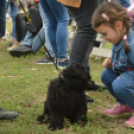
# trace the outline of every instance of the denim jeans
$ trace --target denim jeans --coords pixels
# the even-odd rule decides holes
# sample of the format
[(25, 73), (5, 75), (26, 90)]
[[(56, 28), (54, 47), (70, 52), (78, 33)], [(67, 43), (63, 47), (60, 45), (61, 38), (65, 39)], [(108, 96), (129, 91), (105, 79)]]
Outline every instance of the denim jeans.
[(95, 30), (92, 29), (91, 25), (91, 21), (92, 15), (96, 8), (97, 7), (99, 6), (100, 2), (100, 0), (82, 0), (82, 2), (80, 8), (68, 7), (67, 7), (72, 16), (75, 20), (77, 25), (77, 28), (76, 33), (72, 42), (70, 56), (70, 64), (79, 63), (80, 63), (88, 67), (88, 65), (89, 55), (92, 50), (94, 43), (94, 39), (95, 41), (96, 34)]
[(127, 8), (130, 6), (130, 1), (128, 0), (121, 0), (122, 5)]
[(48, 29), (48, 36), (53, 49), (55, 54), (56, 58), (60, 59), (64, 59), (67, 58), (68, 46), (68, 31), (69, 15), (67, 9), (60, 3), (57, 2), (57, 0), (40, 0), (40, 4), (41, 4), (46, 15), (48, 20), (47, 19), (48, 23), (44, 23), (47, 25)]
[[(45, 35), (46, 47), (47, 49), (51, 56), (51, 57), (55, 57), (55, 55), (50, 42), (48, 35), (48, 21), (47, 17), (44, 12), (41, 4), (39, 2), (39, 7), (41, 18), (42, 16), (44, 31), (45, 29), (45, 33), (44, 37)], [(45, 54), (48, 56), (48, 53)]]
[(5, 34), (6, 18), (6, 0), (0, 0), (0, 38), (2, 38)]
[(16, 23), (15, 18), (18, 13), (18, 7), (13, 3), (9, 3), (8, 7), (9, 13), (12, 19), (13, 24), (12, 37), (13, 39), (16, 38)]
[[(131, 107), (134, 111), (134, 79), (133, 75), (129, 75), (132, 73), (131, 71), (123, 73), (120, 75), (119, 73), (115, 73), (112, 69), (106, 69), (106, 71), (105, 69), (101, 75), (101, 81), (104, 83), (108, 90), (111, 94), (116, 100), (118, 102), (123, 105), (125, 104), (126, 105), (129, 107)], [(134, 74), (134, 71), (133, 72)]]
[[(42, 43), (39, 38), (37, 34), (33, 33), (32, 33), (29, 31), (27, 31), (27, 32), (24, 39), (21, 43), (20, 45), (27, 45), (31, 47), (33, 54), (37, 52), (42, 46)], [(45, 37), (44, 28), (42, 27), (39, 32), (40, 33), (38, 33), (43, 42), (45, 42)]]
[(130, 6), (130, 1), (128, 0), (112, 0), (123, 6), (127, 8)]

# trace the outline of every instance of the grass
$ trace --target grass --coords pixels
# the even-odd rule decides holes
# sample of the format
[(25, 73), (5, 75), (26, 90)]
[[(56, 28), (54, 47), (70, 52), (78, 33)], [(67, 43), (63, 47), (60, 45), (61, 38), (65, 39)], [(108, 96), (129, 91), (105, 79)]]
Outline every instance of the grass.
[[(15, 120), (11, 121), (0, 121), (0, 134), (48, 134), (52, 133), (57, 134), (133, 134), (133, 130), (128, 128), (126, 129), (124, 126), (124, 122), (132, 115), (128, 114), (124, 114), (114, 118), (107, 117), (102, 114), (102, 111), (107, 108), (111, 108), (115, 102), (114, 98), (109, 94), (107, 90), (101, 92), (99, 91), (92, 91), (88, 92), (89, 96), (96, 101), (93, 103), (88, 103), (88, 122), (85, 127), (81, 127), (76, 124), (72, 125), (68, 121), (66, 126), (63, 130), (59, 130), (52, 132), (48, 130), (48, 125), (37, 123), (36, 119), (38, 115), (42, 114), (43, 110), (43, 103), (46, 98), (47, 92), (47, 87), (50, 80), (57, 77), (59, 72), (55, 69), (54, 65), (38, 65), (34, 62), (45, 55), (44, 49), (42, 49), (34, 55), (30, 55), (25, 57), (17, 58), (12, 58), (6, 50), (7, 45), (10, 41), (4, 41), (0, 40), (0, 99), (0, 106), (5, 109), (19, 112), (20, 117)], [(102, 84), (100, 78), (101, 73), (104, 69), (102, 65), (103, 58), (100, 60), (90, 59), (91, 71), (92, 79), (101, 84)], [(11, 21), (9, 20), (7, 24), (7, 28), (11, 33)]]

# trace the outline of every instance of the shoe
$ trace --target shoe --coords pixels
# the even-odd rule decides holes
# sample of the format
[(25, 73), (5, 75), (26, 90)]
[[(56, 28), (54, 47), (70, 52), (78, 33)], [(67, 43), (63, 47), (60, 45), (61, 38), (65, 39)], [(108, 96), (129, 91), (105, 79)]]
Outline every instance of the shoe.
[(19, 57), (23, 55), (31, 54), (32, 53), (32, 49), (27, 45), (20, 45), (18, 48), (10, 50), (9, 52), (11, 55), (11, 56), (15, 57)]
[(86, 102), (94, 102), (93, 98), (92, 100), (87, 94), (86, 96), (85, 94)]
[(69, 64), (69, 59), (67, 59), (63, 62), (58, 61), (58, 68), (61, 69), (65, 69)]
[(134, 110), (133, 109), (126, 106), (127, 105), (122, 105), (118, 103), (116, 104), (115, 104), (113, 108), (109, 109), (103, 111), (103, 114), (108, 116), (113, 115), (118, 115), (124, 113), (134, 113)]
[(131, 118), (125, 122), (125, 126), (127, 127), (134, 128), (134, 113)]
[(96, 83), (93, 81), (89, 81), (88, 83), (89, 85), (87, 89), (89, 91), (93, 90), (94, 91), (101, 91), (108, 88), (104, 87), (106, 86), (102, 86), (97, 83)]
[(8, 111), (3, 109), (0, 107), (0, 120), (11, 120), (16, 118), (20, 115), (16, 112)]
[[(47, 56), (46, 56), (41, 59), (36, 61), (36, 64), (52, 64), (54, 62), (55, 62), (55, 58), (53, 56), (52, 59)], [(53, 61), (53, 62), (52, 62), (52, 61)]]

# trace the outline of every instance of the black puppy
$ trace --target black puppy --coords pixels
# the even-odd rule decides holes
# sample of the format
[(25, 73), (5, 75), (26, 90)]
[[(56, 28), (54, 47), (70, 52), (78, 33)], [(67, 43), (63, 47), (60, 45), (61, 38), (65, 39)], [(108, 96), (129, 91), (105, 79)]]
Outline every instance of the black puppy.
[(46, 120), (45, 115), (48, 115), (49, 119), (50, 126), (48, 127), (53, 130), (54, 130), (63, 128), (63, 124), (64, 118), (65, 117), (69, 119), (71, 123), (75, 123), (79, 121), (85, 124), (87, 121), (87, 106), (84, 92), (86, 89), (88, 85), (88, 81), (91, 79), (88, 72), (86, 68), (80, 64), (74, 64), (69, 66), (60, 73), (59, 77), (51, 81), (49, 86), (48, 91), (47, 99), (44, 104), (44, 111), (43, 115), (39, 116), (38, 117), (37, 121), (42, 121)]

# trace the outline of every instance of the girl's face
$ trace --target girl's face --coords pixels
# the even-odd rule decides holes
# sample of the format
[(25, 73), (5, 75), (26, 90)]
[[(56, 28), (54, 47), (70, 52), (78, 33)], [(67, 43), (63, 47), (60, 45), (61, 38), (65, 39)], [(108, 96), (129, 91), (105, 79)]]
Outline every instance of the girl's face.
[(115, 25), (115, 29), (114, 29), (109, 26), (102, 24), (96, 28), (95, 29), (96, 31), (102, 35), (104, 40), (106, 40), (110, 42), (114, 45), (119, 43), (121, 41), (123, 34), (121, 34), (122, 32), (121, 33), (122, 29), (119, 25)]

